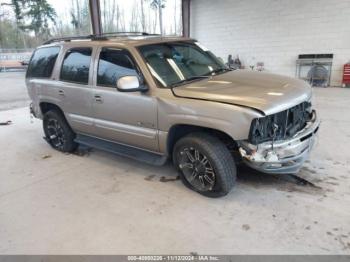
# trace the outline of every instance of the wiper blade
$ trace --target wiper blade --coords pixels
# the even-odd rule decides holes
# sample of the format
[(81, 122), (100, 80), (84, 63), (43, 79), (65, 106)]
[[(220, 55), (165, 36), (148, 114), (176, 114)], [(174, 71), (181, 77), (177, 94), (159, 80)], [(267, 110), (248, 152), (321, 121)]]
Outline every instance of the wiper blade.
[(186, 79), (184, 79), (171, 85), (170, 86), (170, 87), (174, 87), (187, 83), (193, 82), (193, 81), (205, 78), (210, 78), (211, 76), (206, 75), (202, 75), (200, 76), (192, 76)]
[(234, 71), (232, 69), (228, 68), (219, 68), (217, 69), (212, 71), (208, 73), (208, 75), (210, 74), (214, 74), (212, 73), (216, 74), (221, 72)]

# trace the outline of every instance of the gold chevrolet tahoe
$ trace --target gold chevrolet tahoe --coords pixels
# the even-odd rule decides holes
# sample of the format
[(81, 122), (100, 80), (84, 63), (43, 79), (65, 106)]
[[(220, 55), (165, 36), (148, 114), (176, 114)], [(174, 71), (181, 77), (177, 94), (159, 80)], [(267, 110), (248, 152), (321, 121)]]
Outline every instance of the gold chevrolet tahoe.
[(31, 100), (31, 113), (42, 120), (46, 140), (55, 149), (65, 152), (74, 151), (80, 143), (155, 165), (162, 165), (170, 158), (186, 186), (206, 196), (217, 197), (225, 195), (233, 188), (236, 178), (236, 165), (242, 162), (263, 173), (297, 173), (312, 147), (319, 124), (315, 111), (311, 107), (311, 89), (307, 82), (283, 76), (247, 70), (231, 70), (209, 51), (194, 39), (177, 37), (163, 37), (145, 34), (122, 33), (113, 35), (94, 35), (78, 37), (52, 39), (36, 49), (31, 58), (26, 75), (26, 83)]

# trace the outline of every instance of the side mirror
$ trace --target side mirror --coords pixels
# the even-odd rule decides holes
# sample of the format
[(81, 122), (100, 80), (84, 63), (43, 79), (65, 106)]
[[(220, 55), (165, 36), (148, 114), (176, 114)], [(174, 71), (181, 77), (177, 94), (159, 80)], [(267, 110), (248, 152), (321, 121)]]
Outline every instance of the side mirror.
[(137, 76), (122, 76), (124, 77), (120, 77), (117, 81), (117, 89), (121, 92), (131, 92), (142, 91), (146, 91), (149, 89), (145, 86), (140, 84), (139, 80)]

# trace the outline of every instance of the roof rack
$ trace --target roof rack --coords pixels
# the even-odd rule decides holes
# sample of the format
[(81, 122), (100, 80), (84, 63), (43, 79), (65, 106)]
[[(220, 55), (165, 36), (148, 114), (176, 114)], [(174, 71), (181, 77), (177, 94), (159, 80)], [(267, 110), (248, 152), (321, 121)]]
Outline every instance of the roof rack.
[(82, 40), (89, 39), (93, 41), (102, 40), (107, 40), (110, 38), (114, 37), (118, 37), (125, 36), (123, 37), (132, 36), (159, 36), (159, 34), (152, 34), (145, 32), (107, 32), (109, 33), (95, 34), (88, 35), (82, 36), (75, 36), (67, 37), (53, 38), (43, 43), (43, 45), (52, 44), (50, 43), (65, 41), (63, 42), (68, 42), (72, 40)]

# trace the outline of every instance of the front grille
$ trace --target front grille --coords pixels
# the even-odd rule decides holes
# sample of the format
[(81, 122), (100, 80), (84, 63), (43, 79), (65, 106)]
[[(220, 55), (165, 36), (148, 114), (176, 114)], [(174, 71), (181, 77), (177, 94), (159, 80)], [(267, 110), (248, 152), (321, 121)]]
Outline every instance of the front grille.
[(250, 129), (249, 138), (249, 142), (255, 145), (263, 142), (272, 141), (284, 140), (292, 137), (299, 131), (304, 128), (307, 122), (311, 120), (311, 103), (307, 102), (304, 102), (293, 107), (278, 113), (266, 116), (261, 118), (257, 118), (253, 119)]

